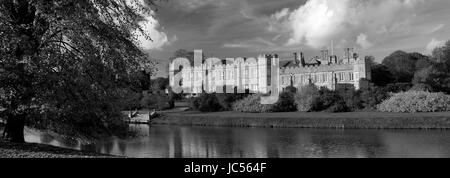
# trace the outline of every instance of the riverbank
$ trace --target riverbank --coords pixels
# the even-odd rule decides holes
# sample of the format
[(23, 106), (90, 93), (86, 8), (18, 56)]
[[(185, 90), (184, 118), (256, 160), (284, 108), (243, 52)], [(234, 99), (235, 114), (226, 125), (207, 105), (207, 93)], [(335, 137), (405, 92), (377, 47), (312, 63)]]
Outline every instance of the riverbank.
[[(96, 152), (89, 152), (70, 149), (53, 146), (44, 144), (30, 143), (12, 143), (8, 141), (4, 140), (0, 136), (0, 158), (113, 158), (117, 156), (94, 153)], [(25, 129), (25, 132), (36, 132), (36, 130), (32, 129)], [(3, 133), (3, 127), (0, 123), (0, 133)]]
[(0, 140), (0, 158), (114, 158), (115, 156), (106, 155), (95, 153), (90, 152), (86, 152), (75, 150), (57, 147), (48, 145), (32, 143), (13, 143), (2, 140)]
[(167, 113), (160, 117), (152, 120), (152, 124), (159, 125), (176, 125), (199, 126), (245, 127), (262, 127), (285, 128), (317, 128), (352, 129), (450, 129), (450, 112), (430, 113), (395, 113), (373, 112), (359, 112), (337, 113), (323, 113), (325, 112), (309, 113), (294, 112), (284, 113), (251, 113), (229, 112), (200, 113), (202, 112), (187, 111), (189, 112)]

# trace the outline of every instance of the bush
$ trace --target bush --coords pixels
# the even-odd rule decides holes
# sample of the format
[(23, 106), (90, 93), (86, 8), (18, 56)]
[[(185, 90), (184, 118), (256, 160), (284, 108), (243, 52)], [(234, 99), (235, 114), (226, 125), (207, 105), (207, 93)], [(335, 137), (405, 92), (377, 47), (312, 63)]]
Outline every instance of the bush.
[(337, 90), (338, 94), (342, 97), (343, 101), (345, 101), (345, 105), (347, 106), (349, 110), (353, 111), (360, 110), (364, 108), (364, 100), (362, 97), (362, 91), (358, 90), (357, 92), (356, 90), (352, 88), (353, 89), (345, 89)]
[(376, 110), (377, 105), (379, 104), (390, 97), (390, 92), (388, 92), (388, 89), (384, 87), (374, 87), (372, 88), (368, 88), (370, 89), (360, 91), (360, 99), (362, 103), (361, 103), (363, 108), (367, 110)]
[(273, 112), (274, 110), (274, 105), (262, 105), (260, 101), (261, 101), (261, 94), (255, 94), (247, 97), (234, 103), (233, 104), (233, 110), (236, 111), (240, 112), (257, 113), (262, 113)]
[(430, 85), (422, 83), (417, 83), (419, 84), (415, 84), (410, 90), (411, 91), (424, 91), (433, 92), (433, 88)]
[(121, 109), (124, 110), (129, 110), (140, 109), (142, 108), (141, 101), (142, 97), (143, 99), (143, 94), (139, 92), (130, 92), (128, 93), (127, 93), (123, 101), (124, 101), (123, 106)]
[(273, 107), (273, 112), (288, 112), (297, 111), (296, 106), (294, 98), (295, 93), (292, 92), (288, 90), (281, 93), (280, 94), (279, 99), (275, 105)]
[(193, 110), (195, 110), (203, 112), (215, 112), (224, 110), (219, 101), (215, 95), (216, 94), (210, 94), (204, 93), (200, 95), (200, 96), (192, 98), (189, 101), (190, 105)]
[(314, 98), (312, 103), (312, 107), (311, 110), (314, 111), (318, 111), (337, 112), (348, 112), (349, 110), (343, 98), (338, 93), (338, 92), (330, 90), (329, 89), (325, 87), (321, 87), (319, 91), (319, 97)]
[(450, 111), (450, 96), (443, 93), (434, 93), (422, 91), (410, 91), (398, 93), (394, 95), (377, 106), (377, 110), (384, 112), (404, 112), (408, 113), (423, 112), (437, 112)]
[(303, 112), (310, 112), (312, 108), (313, 100), (319, 96), (318, 88), (314, 85), (305, 85), (307, 86), (302, 86), (294, 96), (295, 103), (298, 111)]
[(141, 100), (141, 106), (144, 108), (151, 109), (164, 110), (172, 108), (169, 102), (169, 97), (163, 94), (144, 94), (142, 99)]
[(224, 111), (229, 111), (233, 110), (233, 106), (232, 106), (235, 101), (240, 100), (246, 97), (248, 95), (246, 94), (215, 94), (215, 95), (217, 98), (219, 103)]

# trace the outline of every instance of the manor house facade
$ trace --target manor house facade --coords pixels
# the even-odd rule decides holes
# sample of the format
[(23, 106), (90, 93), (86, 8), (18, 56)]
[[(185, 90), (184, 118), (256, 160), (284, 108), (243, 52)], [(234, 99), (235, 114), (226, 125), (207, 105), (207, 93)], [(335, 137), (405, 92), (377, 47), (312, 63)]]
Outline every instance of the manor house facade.
[(344, 51), (344, 56), (341, 58), (335, 55), (329, 55), (328, 50), (321, 50), (321, 57), (318, 56), (306, 61), (302, 52), (299, 57), (296, 52), (294, 55), (294, 59), (280, 62), (280, 81), (279, 85), (281, 90), (291, 85), (298, 88), (309, 84), (313, 84), (319, 87), (326, 87), (332, 90), (335, 90), (339, 88), (353, 88), (357, 90), (368, 87), (372, 84), (368, 83), (371, 79), (371, 70), (370, 62), (363, 58), (359, 58), (358, 53), (353, 53), (352, 49), (348, 48)]
[[(227, 64), (223, 59), (221, 63), (214, 65), (210, 63), (205, 63), (199, 66), (188, 68), (182, 70), (182, 86), (186, 93), (198, 94), (204, 91), (210, 93), (224, 90), (229, 91), (236, 91), (236, 88), (241, 88), (247, 90), (251, 93), (268, 93), (272, 78), (271, 73), (271, 65), (274, 60), (279, 62), (280, 69), (278, 76), (278, 90), (281, 91), (290, 86), (298, 88), (309, 84), (313, 84), (319, 87), (323, 86), (333, 90), (337, 89), (341, 87), (359, 89), (369, 87), (371, 78), (370, 63), (364, 59), (357, 57), (359, 56), (350, 49), (348, 49), (344, 52), (344, 56), (340, 58), (335, 55), (329, 55), (327, 50), (323, 50), (320, 57), (318, 56), (307, 61), (301, 52), (299, 56), (296, 52), (292, 58), (279, 59), (277, 55), (262, 55), (256, 59), (251, 59), (239, 58), (232, 64)], [(170, 79), (170, 85), (173, 86), (173, 76)], [(202, 77), (205, 73), (207, 74), (204, 83)]]

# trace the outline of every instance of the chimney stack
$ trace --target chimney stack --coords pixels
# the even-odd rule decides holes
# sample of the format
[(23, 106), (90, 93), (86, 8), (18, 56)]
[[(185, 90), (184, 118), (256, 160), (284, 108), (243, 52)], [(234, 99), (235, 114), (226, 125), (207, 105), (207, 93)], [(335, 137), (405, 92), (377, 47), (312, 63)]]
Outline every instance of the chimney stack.
[(295, 51), (294, 56), (294, 62), (297, 63), (298, 63), (298, 55)]
[(301, 65), (304, 66), (306, 65), (304, 57), (302, 52), (301, 51), (300, 56)]

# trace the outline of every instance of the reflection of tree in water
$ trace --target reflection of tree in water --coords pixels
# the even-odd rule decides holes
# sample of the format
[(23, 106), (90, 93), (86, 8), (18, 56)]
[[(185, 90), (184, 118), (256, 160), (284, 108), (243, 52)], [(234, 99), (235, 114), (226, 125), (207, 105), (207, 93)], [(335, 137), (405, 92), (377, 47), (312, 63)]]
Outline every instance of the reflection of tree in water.
[(177, 158), (183, 158), (183, 152), (182, 137), (180, 130), (180, 128), (175, 128), (173, 133), (174, 151), (174, 157)]
[(118, 140), (116, 140), (119, 150), (119, 151), (121, 155), (125, 155), (127, 146), (126, 142)]
[(101, 153), (102, 147), (102, 145), (98, 143), (94, 143), (90, 144), (83, 144), (80, 146), (81, 150), (92, 152), (94, 152)]
[(100, 145), (103, 145), (103, 149), (102, 150), (106, 151), (103, 153), (110, 154), (111, 154), (114, 146), (114, 142), (110, 141), (105, 141), (107, 142), (102, 142), (104, 143)]
[(76, 148), (78, 146), (79, 142), (79, 141), (73, 138), (67, 137), (63, 137), (59, 138), (54, 138), (63, 145), (67, 147), (74, 148)]
[(44, 135), (43, 133), (40, 137), (40, 142), (46, 144), (47, 144), (51, 143), (54, 139), (54, 137), (49, 134), (44, 133)]
[(382, 139), (380, 136), (378, 131), (360, 130), (311, 130), (311, 142), (322, 155), (318, 156), (325, 157), (375, 157), (380, 154), (384, 150), (385, 146)]

